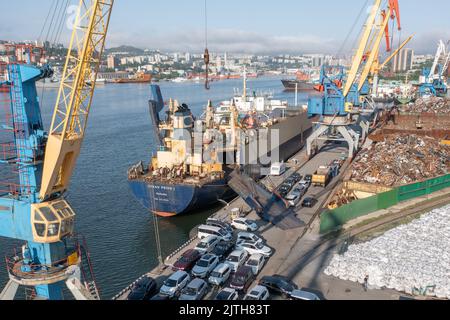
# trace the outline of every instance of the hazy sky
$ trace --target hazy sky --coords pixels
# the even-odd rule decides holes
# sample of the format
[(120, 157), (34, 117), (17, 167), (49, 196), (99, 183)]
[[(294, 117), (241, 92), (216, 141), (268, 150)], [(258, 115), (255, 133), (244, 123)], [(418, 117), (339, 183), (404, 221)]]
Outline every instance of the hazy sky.
[[(209, 32), (209, 43), (210, 51), (219, 52), (233, 52), (270, 53), (280, 52), (293, 53), (309, 53), (318, 52), (337, 53), (355, 22), (363, 5), (371, 5), (374, 0), (324, 0), (320, 1), (300, 0), (208, 0)], [(107, 46), (110, 47), (124, 44), (147, 48), (175, 51), (201, 51), (204, 46), (204, 0), (115, 0), (115, 4)], [(450, 40), (450, 0), (400, 0), (403, 29), (401, 35), (403, 39), (414, 32), (415, 38), (409, 46), (420, 52), (435, 52), (438, 39)], [(0, 0), (3, 4), (0, 16), (0, 39), (14, 40), (33, 39), (38, 38), (48, 12), (54, 1), (64, 0), (28, 0), (12, 1)], [(364, 15), (359, 20), (345, 48), (350, 50), (368, 12), (364, 9)], [(65, 29), (63, 34), (68, 35), (70, 30)], [(79, 1), (71, 0), (74, 4)]]

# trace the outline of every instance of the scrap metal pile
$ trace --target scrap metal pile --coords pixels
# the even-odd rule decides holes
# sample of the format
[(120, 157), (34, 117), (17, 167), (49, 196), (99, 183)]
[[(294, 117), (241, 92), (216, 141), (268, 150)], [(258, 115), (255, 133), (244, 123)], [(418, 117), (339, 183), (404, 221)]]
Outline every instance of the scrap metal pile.
[(442, 98), (436, 97), (431, 97), (429, 98), (420, 98), (415, 101), (415, 103), (411, 103), (403, 108), (403, 111), (407, 112), (416, 113), (423, 113), (446, 114), (450, 114), (450, 100)]
[(328, 268), (324, 271), (326, 275), (363, 284), (367, 276), (369, 288), (374, 289), (388, 288), (414, 295), (422, 295), (446, 299), (450, 299), (450, 253), (448, 249), (450, 245), (450, 205), (446, 207), (434, 210), (409, 224), (400, 226), (369, 242), (350, 246), (344, 255), (335, 255)]
[(382, 185), (390, 187), (408, 184), (448, 174), (450, 170), (450, 146), (441, 145), (439, 140), (428, 137), (421, 137), (414, 135), (386, 135), (384, 141), (373, 144), (370, 148), (361, 152), (354, 161), (351, 178), (350, 181), (370, 183)]

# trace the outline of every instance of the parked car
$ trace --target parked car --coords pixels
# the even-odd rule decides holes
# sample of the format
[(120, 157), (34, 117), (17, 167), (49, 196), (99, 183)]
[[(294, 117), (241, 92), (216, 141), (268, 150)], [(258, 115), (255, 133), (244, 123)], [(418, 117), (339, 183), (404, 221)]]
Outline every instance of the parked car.
[(179, 300), (190, 301), (202, 300), (205, 296), (206, 295), (208, 290), (208, 286), (206, 282), (204, 280), (200, 279), (194, 279), (184, 288), (180, 296)]
[(311, 181), (309, 180), (304, 179), (300, 181), (299, 184), (301, 186), (303, 186), (306, 190), (310, 188), (311, 186)]
[(256, 276), (260, 273), (263, 268), (266, 261), (266, 257), (260, 254), (255, 254), (251, 256), (245, 264), (245, 266), (252, 268), (253, 274)]
[(265, 287), (271, 291), (271, 292), (283, 295), (287, 297), (293, 292), (291, 291), (297, 290), (298, 288), (294, 283), (285, 277), (277, 275), (273, 276), (266, 276), (262, 278), (259, 282), (259, 285), (261, 285)]
[(308, 197), (304, 199), (302, 203), (302, 207), (313, 208), (317, 202), (316, 198)]
[(225, 263), (229, 264), (231, 266), (232, 272), (236, 272), (245, 262), (247, 259), (249, 255), (246, 250), (235, 250), (227, 258)]
[(224, 241), (220, 241), (216, 246), (212, 252), (214, 254), (220, 258), (227, 257), (232, 251), (234, 247), (234, 244), (231, 242)]
[(208, 218), (206, 222), (206, 224), (212, 226), (221, 228), (232, 234), (234, 231), (230, 224), (219, 220), (218, 219)]
[(311, 183), (312, 181), (313, 176), (309, 174), (310, 175), (305, 175), (304, 180), (305, 180)]
[(194, 249), (190, 249), (183, 253), (183, 255), (177, 260), (173, 266), (173, 270), (176, 271), (190, 271), (195, 265), (201, 257), (202, 255), (200, 252)]
[(263, 244), (264, 242), (264, 240), (260, 237), (253, 233), (245, 232), (240, 232), (237, 236), (237, 243), (249, 241)]
[(228, 264), (223, 263), (223, 264), (218, 265), (212, 272), (209, 277), (208, 282), (213, 285), (220, 286), (221, 286), (226, 283), (230, 276), (232, 271), (231, 266)]
[(160, 290), (160, 294), (165, 295), (171, 298), (172, 298), (179, 294), (184, 287), (189, 283), (191, 279), (188, 273), (184, 271), (177, 271), (168, 278), (164, 283)]
[(237, 271), (233, 277), (232, 281), (231, 282), (230, 287), (237, 290), (237, 291), (246, 292), (254, 280), (254, 275), (251, 267), (241, 266)]
[(164, 295), (160, 293), (158, 293), (158, 294), (154, 296), (149, 300), (154, 301), (164, 301), (171, 300), (171, 297), (170, 297), (166, 295)]
[(264, 244), (253, 242), (247, 241), (245, 242), (241, 242), (236, 245), (236, 249), (241, 249), (246, 251), (250, 254), (249, 255), (258, 254), (265, 255), (263, 256), (269, 257), (272, 255), (273, 251), (270, 247), (264, 245)]
[(218, 237), (214, 236), (208, 236), (199, 242), (195, 248), (195, 250), (201, 253), (202, 254), (207, 254), (212, 252), (218, 244), (220, 241), (220, 239)]
[(258, 285), (253, 288), (254, 289), (249, 290), (249, 292), (244, 298), (244, 300), (248, 300), (263, 301), (268, 300), (270, 296), (269, 292), (267, 288), (263, 286)]
[(227, 241), (231, 241), (233, 238), (233, 234), (232, 232), (228, 232), (227, 230), (220, 227), (217, 227), (209, 225), (202, 225), (198, 227), (198, 238), (201, 239), (207, 238), (209, 236), (215, 236), (221, 240)]
[(219, 263), (219, 258), (216, 256), (212, 254), (207, 254), (200, 259), (195, 266), (192, 271), (192, 276), (200, 278), (204, 278), (208, 277), (209, 273), (213, 271)]
[(285, 197), (285, 200), (287, 200), (290, 206), (293, 207), (297, 206), (297, 205), (300, 201), (303, 194), (299, 189), (294, 189), (290, 194)]
[(302, 176), (298, 173), (295, 173), (291, 175), (291, 176), (295, 182), (298, 182), (302, 180)]
[(220, 301), (234, 301), (239, 299), (239, 297), (237, 291), (234, 289), (228, 288), (226, 288), (224, 289), (218, 293), (215, 299), (215, 300)]
[(318, 300), (322, 300), (315, 294), (307, 291), (301, 290), (293, 290), (290, 295), (290, 298), (293, 300), (313, 300), (311, 301)]
[(258, 230), (259, 228), (255, 221), (244, 218), (241, 218), (233, 220), (232, 225), (235, 229), (245, 231), (249, 231), (254, 232)]
[(128, 297), (127, 296), (127, 300), (147, 300), (151, 298), (156, 294), (158, 293), (158, 288), (157, 284), (155, 280), (149, 277), (145, 277), (134, 284)]

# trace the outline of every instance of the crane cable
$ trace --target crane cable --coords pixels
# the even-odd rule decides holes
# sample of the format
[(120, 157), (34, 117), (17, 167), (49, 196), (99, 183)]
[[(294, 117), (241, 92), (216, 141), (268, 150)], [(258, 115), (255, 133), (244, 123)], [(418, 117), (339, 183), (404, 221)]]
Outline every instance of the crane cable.
[(207, 0), (204, 1), (205, 7), (205, 50), (204, 54), (205, 72), (205, 88), (206, 90), (210, 90), (209, 72), (210, 56), (208, 48), (208, 21), (207, 4)]

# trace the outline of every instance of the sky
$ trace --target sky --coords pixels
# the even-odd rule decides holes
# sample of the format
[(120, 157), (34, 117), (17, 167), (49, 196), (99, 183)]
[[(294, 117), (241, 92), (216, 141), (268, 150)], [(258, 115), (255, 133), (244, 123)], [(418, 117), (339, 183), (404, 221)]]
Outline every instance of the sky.
[[(302, 0), (208, 0), (208, 39), (210, 52), (235, 52), (269, 54), (276, 53), (325, 53), (334, 54), (341, 53), (340, 48), (351, 51), (355, 45), (355, 41), (367, 16), (368, 8), (374, 0), (324, 0), (320, 1)], [(107, 47), (126, 45), (165, 51), (182, 51), (203, 52), (205, 45), (205, 13), (204, 0), (115, 0), (108, 37)], [(439, 39), (450, 40), (450, 0), (399, 0), (403, 30), (396, 33), (396, 43), (414, 33), (414, 40), (407, 46), (414, 49), (419, 53), (434, 53)], [(0, 39), (9, 40), (34, 40), (38, 38), (53, 2), (62, 0), (28, 0), (12, 1), (0, 0), (3, 8), (8, 8), (0, 13)], [(65, 27), (62, 39), (66, 39), (71, 31)], [(358, 19), (359, 14), (364, 6), (363, 15)], [(71, 0), (74, 5), (79, 2), (75, 0)], [(350, 33), (349, 41), (344, 41)]]

